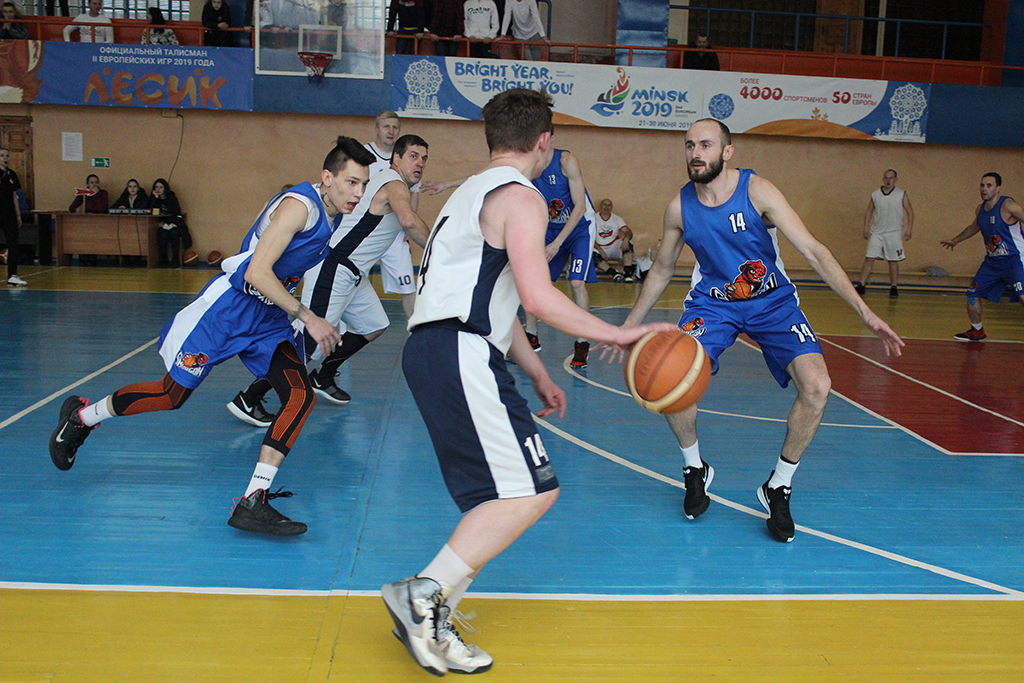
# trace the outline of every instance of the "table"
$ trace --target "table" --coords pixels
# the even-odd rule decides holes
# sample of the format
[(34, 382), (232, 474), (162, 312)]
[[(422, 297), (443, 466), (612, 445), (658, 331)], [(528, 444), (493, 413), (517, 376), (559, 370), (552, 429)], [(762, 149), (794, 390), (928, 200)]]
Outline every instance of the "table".
[(147, 256), (147, 267), (157, 267), (159, 263), (157, 232), (160, 228), (160, 224), (171, 217), (148, 214), (116, 214), (53, 212), (56, 217), (56, 230), (55, 239), (57, 264), (63, 266), (70, 265), (72, 254), (88, 254), (122, 256)]

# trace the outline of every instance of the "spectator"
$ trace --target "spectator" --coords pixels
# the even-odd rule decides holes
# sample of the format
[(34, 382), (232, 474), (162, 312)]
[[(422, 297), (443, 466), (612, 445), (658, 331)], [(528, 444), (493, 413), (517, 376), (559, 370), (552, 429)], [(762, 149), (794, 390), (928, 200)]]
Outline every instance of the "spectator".
[(458, 41), (464, 35), (464, 9), (462, 0), (434, 0), (429, 23), (433, 38), (441, 37), (449, 39), (437, 42), (437, 54), (443, 56), (456, 56), (458, 47)]
[(202, 12), (202, 25), (208, 29), (205, 33), (204, 42), (205, 46), (235, 47), (235, 40), (233, 34), (226, 30), (230, 28), (230, 11), (226, 0), (207, 0)]
[(0, 15), (2, 15), (2, 24), (0, 24), (0, 39), (4, 40), (17, 39), (28, 39), (28, 28), (26, 24), (18, 20), (22, 20), (22, 13), (13, 2), (4, 2), (0, 8)]
[[(387, 30), (391, 32), (396, 30), (399, 36), (414, 35), (421, 38), (430, 20), (430, 9), (427, 0), (392, 0), (389, 11)], [(395, 51), (400, 54), (410, 54), (414, 52), (414, 41), (408, 38), (398, 38)]]
[(182, 214), (179, 202), (175, 194), (166, 180), (161, 177), (154, 182), (150, 196), (149, 207), (165, 219), (161, 224), (158, 234), (159, 264), (162, 268), (176, 263), (180, 264), (180, 255), (182, 248), (187, 249), (191, 247), (192, 240)]
[(148, 11), (150, 19), (150, 25), (158, 28), (150, 28), (144, 31), (141, 42), (143, 44), (166, 45), (171, 45), (176, 46), (180, 45), (179, 41), (171, 28), (164, 28), (166, 22), (161, 10), (155, 7), (150, 7)]
[(683, 68), (687, 69), (708, 70), (720, 70), (719, 60), (717, 54), (709, 48), (711, 48), (709, 41), (708, 36), (698, 32), (695, 44), (691, 46), (696, 48), (700, 51), (687, 51), (684, 56), (683, 63)]
[(78, 14), (70, 25), (66, 26), (63, 31), (63, 37), (66, 42), (71, 42), (71, 35), (75, 30), (79, 31), (79, 42), (106, 43), (114, 43), (114, 34), (111, 19), (101, 13), (103, 0), (88, 0), (88, 12)]
[[(59, 0), (61, 12), (61, 16), (67, 17), (70, 16), (69, 5), (68, 0)], [(55, 16), (55, 0), (46, 0), (46, 16)]]
[(497, 8), (493, 0), (464, 0), (464, 30), (467, 37), (486, 42), (473, 42), (470, 46), (470, 56), (477, 58), (488, 58), (493, 57), (490, 50), (490, 42), (496, 38), (500, 24)]
[[(501, 31), (501, 35), (508, 35), (511, 24), (511, 35), (515, 40), (534, 42), (539, 41), (550, 42), (545, 34), (536, 0), (507, 0)], [(541, 59), (541, 46), (535, 45), (524, 46), (523, 58), (528, 60), (537, 61)]]
[(0, 227), (6, 246), (8, 273), (7, 285), (14, 287), (21, 287), (26, 286), (27, 282), (17, 275), (17, 269), (19, 258), (19, 249), (20, 231), (22, 220), (17, 193), (21, 189), (20, 182), (16, 173), (8, 167), (10, 156), (10, 150), (5, 147), (0, 147)]
[(111, 207), (111, 209), (119, 208), (130, 209), (142, 209), (149, 210), (149, 199), (145, 192), (141, 187), (136, 179), (132, 178), (127, 183), (125, 189)]
[(346, 6), (344, 0), (328, 0), (323, 6), (321, 10), (321, 24), (332, 26), (344, 27), (346, 20)]
[[(77, 212), (80, 208), (86, 213), (108, 213), (109, 200), (107, 191), (100, 188), (100, 179), (94, 174), (90, 174), (87, 178), (87, 190), (92, 194), (77, 194), (74, 200), (69, 207), (68, 212)], [(80, 265), (95, 266), (97, 261), (95, 254), (79, 254)], [(97, 3), (100, 0), (92, 0)]]

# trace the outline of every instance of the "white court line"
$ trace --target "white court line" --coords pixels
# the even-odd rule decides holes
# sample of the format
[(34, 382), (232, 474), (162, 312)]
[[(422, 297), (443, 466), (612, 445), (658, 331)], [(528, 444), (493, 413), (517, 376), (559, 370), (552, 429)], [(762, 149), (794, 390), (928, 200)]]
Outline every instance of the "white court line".
[(0, 429), (5, 428), (30, 413), (65, 394), (143, 351), (157, 342), (159, 338), (155, 338), (150, 341), (100, 369), (71, 384), (66, 386), (54, 393), (12, 416), (0, 423)]
[[(799, 525), (795, 525), (797, 530), (829, 541), (942, 576), (1001, 593), (1024, 597), (1024, 592), (1019, 591), (913, 559), (904, 556)], [(604, 450), (558, 428), (541, 418), (534, 416), (536, 422), (553, 433), (574, 444), (601, 457), (667, 484), (685, 490), (685, 483), (653, 471)], [(767, 515), (762, 512), (709, 493), (711, 500), (740, 512), (767, 520)]]

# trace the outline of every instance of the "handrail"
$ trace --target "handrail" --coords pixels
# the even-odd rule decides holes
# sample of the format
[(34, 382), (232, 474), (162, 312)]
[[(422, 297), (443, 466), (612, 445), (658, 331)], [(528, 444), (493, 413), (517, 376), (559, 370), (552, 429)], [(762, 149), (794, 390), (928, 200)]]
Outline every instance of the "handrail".
[[(179, 39), (183, 36), (190, 36), (196, 41), (187, 45), (203, 46), (204, 32), (208, 30), (200, 21), (169, 21), (161, 26), (156, 26), (143, 19), (118, 19), (114, 18), (111, 24), (114, 30), (115, 42), (119, 29), (149, 29), (162, 27), (173, 30)], [(58, 26), (63, 27), (74, 24), (73, 17), (25, 15), (12, 23), (25, 23), (29, 28), (29, 38), (37, 40), (48, 40), (42, 35), (45, 26)], [(237, 33), (244, 33), (251, 36), (252, 29), (233, 27), (224, 30)], [(130, 43), (120, 44), (135, 44), (135, 40)]]

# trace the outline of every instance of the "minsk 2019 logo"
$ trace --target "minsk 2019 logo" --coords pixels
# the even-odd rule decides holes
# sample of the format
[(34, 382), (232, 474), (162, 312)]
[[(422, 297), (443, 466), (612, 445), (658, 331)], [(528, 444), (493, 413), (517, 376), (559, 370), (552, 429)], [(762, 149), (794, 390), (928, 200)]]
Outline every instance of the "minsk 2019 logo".
[(619, 76), (616, 82), (604, 93), (598, 96), (596, 104), (591, 107), (592, 110), (603, 116), (608, 117), (619, 113), (623, 107), (629, 92), (629, 79), (625, 71), (622, 67), (617, 67), (617, 71)]

